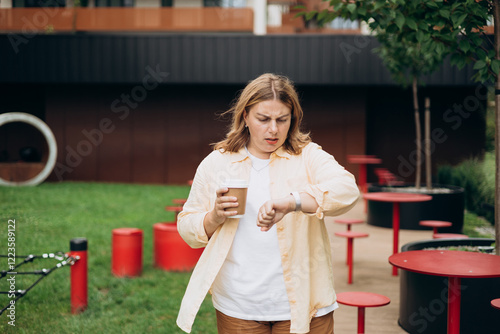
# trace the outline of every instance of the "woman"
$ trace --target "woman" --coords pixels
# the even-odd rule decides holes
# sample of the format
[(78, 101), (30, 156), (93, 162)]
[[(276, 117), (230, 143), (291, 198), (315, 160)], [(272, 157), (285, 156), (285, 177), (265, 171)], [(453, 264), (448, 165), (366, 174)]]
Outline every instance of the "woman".
[[(293, 84), (285, 77), (273, 74), (263, 74), (248, 84), (228, 113), (232, 116), (232, 126), (225, 139), (215, 145), (215, 150), (203, 160), (197, 170), (189, 197), (178, 219), (179, 233), (191, 247), (206, 247), (191, 277), (178, 316), (177, 325), (189, 333), (197, 312), (208, 291), (211, 295), (217, 315), (217, 325), (219, 334), (250, 333), (296, 333), (333, 334), (333, 311), (337, 306), (334, 288), (330, 245), (323, 218), (344, 213), (356, 203), (359, 193), (353, 176), (349, 173), (300, 130), (303, 113)], [(227, 218), (236, 214), (237, 201), (235, 197), (224, 195), (229, 189), (221, 186), (225, 179), (247, 179), (249, 183), (245, 215), (241, 218)]]

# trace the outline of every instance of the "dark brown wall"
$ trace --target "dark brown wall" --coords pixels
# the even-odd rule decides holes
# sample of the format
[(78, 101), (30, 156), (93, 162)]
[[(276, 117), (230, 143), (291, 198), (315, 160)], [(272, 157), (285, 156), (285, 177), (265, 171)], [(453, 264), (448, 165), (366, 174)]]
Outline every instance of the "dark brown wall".
[(306, 130), (310, 131), (313, 141), (321, 145), (324, 149), (335, 157), (338, 162), (357, 176), (358, 170), (358, 166), (347, 163), (347, 154), (365, 154), (365, 138), (366, 134), (365, 127), (365, 88), (352, 88), (329, 86), (308, 86), (299, 88), (302, 104), (304, 111), (304, 126)]
[[(22, 110), (4, 107), (1, 111), (22, 111), (35, 113), (48, 123), (55, 135), (58, 145), (58, 163), (49, 180), (53, 181), (62, 180), (150, 183), (183, 183), (192, 178), (199, 163), (211, 150), (209, 144), (220, 140), (225, 134), (227, 122), (219, 119), (216, 114), (226, 110), (242, 86), (236, 85), (167, 85), (148, 90), (132, 85), (73, 85), (33, 86), (15, 85), (2, 88), (10, 93), (4, 96), (4, 106), (23, 105)], [(350, 165), (345, 157), (349, 154), (375, 154), (383, 159), (383, 166), (407, 180), (412, 180), (414, 173), (408, 173), (403, 160), (410, 161), (414, 150), (414, 126), (410, 91), (392, 87), (298, 86), (298, 90), (304, 111), (304, 130), (311, 132), (312, 139), (333, 155), (343, 165), (357, 176), (357, 165)], [(428, 87), (421, 92), (421, 99), (428, 93), (432, 98), (432, 128), (442, 130), (433, 155), (434, 172), (438, 164), (447, 163), (453, 164), (472, 155), (481, 155), (484, 147), (484, 100), (480, 99), (474, 88), (462, 88)], [(6, 140), (5, 127), (0, 127), (0, 141), (4, 147), (11, 147), (12, 134)], [(371, 167), (368, 181), (377, 181)], [(471, 110), (477, 100), (480, 106), (479, 110)], [(463, 117), (457, 111), (461, 105)], [(19, 138), (28, 139), (23, 132)]]
[[(211, 150), (209, 144), (224, 138), (227, 122), (217, 118), (217, 114), (227, 109), (239, 90), (244, 87), (233, 85), (184, 85), (178, 86), (160, 86), (143, 96), (137, 95), (140, 89), (135, 86), (55, 86), (47, 89), (47, 101), (46, 108), (47, 122), (54, 132), (58, 142), (59, 151), (58, 164), (50, 180), (77, 180), (148, 183), (183, 183), (192, 178), (199, 163)], [(346, 164), (346, 153), (364, 153), (364, 96), (347, 89), (314, 87), (299, 87), (305, 113), (304, 130), (310, 131), (314, 141), (322, 145), (325, 150), (334, 155), (341, 164)], [(134, 96), (139, 99), (129, 98), (129, 102), (120, 102), (125, 95)], [(356, 166), (348, 166), (356, 173)]]
[(58, 164), (51, 178), (53, 180), (80, 180), (147, 183), (184, 183), (193, 177), (196, 167), (204, 156), (210, 152), (209, 144), (221, 137), (225, 124), (214, 121), (214, 112), (226, 109), (234, 91), (228, 92), (217, 90), (209, 86), (169, 87), (159, 87), (141, 96), (135, 86), (121, 86), (117, 87), (101, 86), (70, 86), (68, 87), (56, 87), (47, 91), (47, 122), (54, 131), (59, 147)]

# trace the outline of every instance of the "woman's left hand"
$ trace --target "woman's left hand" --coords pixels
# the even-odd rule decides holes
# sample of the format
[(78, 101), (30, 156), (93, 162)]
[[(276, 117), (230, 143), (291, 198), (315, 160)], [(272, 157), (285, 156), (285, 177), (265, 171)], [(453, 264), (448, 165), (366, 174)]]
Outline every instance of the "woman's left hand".
[(286, 214), (295, 210), (295, 202), (294, 197), (290, 195), (280, 199), (269, 200), (261, 206), (258, 212), (257, 219), (257, 226), (261, 227), (261, 231), (269, 231), (273, 225), (280, 221)]

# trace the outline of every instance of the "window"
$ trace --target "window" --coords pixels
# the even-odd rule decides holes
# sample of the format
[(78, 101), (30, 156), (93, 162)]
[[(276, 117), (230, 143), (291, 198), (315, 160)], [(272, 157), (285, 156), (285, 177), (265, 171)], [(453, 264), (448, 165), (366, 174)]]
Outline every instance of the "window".
[(161, 0), (161, 6), (166, 7), (172, 7), (173, 5), (173, 0)]
[(354, 29), (359, 29), (359, 22), (357, 21), (352, 21), (348, 19), (344, 19), (340, 17), (337, 17), (327, 25), (329, 27), (335, 29), (344, 29), (349, 30)]
[(203, 0), (203, 3), (204, 7), (246, 7), (246, 0)]
[(133, 7), (135, 4), (135, 0), (96, 0), (95, 2), (95, 6), (98, 7)]
[(13, 0), (12, 5), (12, 7), (65, 7), (66, 5), (66, 0)]

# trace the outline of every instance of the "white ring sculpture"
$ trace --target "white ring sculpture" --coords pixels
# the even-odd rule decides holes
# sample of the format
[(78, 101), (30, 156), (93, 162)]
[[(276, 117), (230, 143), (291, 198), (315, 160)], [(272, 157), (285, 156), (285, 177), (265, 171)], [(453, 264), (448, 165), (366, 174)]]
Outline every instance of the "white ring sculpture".
[(55, 137), (49, 127), (40, 119), (30, 114), (17, 112), (0, 114), (0, 127), (6, 123), (17, 122), (23, 122), (32, 125), (42, 133), (46, 140), (49, 151), (47, 162), (43, 170), (39, 174), (32, 178), (24, 181), (14, 182), (5, 180), (0, 177), (0, 185), (9, 186), (34, 186), (43, 182), (51, 173), (56, 163), (57, 153), (57, 147)]

